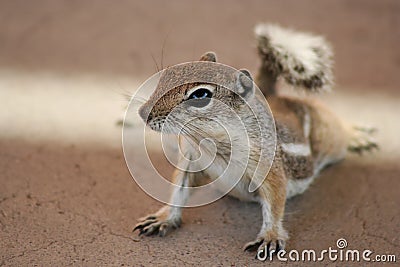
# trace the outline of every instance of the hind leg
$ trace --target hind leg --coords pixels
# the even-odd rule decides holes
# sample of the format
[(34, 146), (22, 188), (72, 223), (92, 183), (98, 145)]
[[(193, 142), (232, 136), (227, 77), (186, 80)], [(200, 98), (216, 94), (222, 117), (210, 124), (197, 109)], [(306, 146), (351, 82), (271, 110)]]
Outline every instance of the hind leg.
[(374, 149), (378, 149), (378, 145), (374, 138), (373, 139), (373, 135), (376, 131), (376, 128), (366, 127), (354, 126), (352, 130), (353, 130), (353, 134), (350, 140), (349, 146), (348, 147), (348, 151), (356, 153), (361, 154), (366, 151), (371, 151)]

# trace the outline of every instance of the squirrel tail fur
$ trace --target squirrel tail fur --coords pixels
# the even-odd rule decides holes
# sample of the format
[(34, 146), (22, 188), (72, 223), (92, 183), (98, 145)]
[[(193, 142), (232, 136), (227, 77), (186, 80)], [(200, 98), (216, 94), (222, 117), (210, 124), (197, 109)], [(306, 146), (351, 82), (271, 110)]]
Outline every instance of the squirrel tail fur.
[(332, 67), (333, 63), (333, 53), (331, 47), (323, 37), (307, 33), (298, 32), (275, 25), (271, 24), (258, 24), (255, 28), (255, 33), (258, 44), (258, 50), (262, 63), (257, 78), (258, 85), (265, 96), (276, 95), (276, 83), (278, 78), (282, 77), (287, 83), (292, 85), (296, 88), (301, 88), (313, 93), (317, 92), (330, 90), (333, 83)]

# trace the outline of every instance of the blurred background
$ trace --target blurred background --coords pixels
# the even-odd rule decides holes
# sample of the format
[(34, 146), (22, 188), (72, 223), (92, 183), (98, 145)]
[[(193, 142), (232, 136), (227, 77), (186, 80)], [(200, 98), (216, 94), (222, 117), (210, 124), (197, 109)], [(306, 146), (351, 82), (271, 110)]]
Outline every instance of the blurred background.
[(220, 265), (254, 263), (253, 256), (241, 251), (242, 245), (254, 237), (261, 223), (261, 216), (257, 205), (245, 204), (228, 198), (207, 207), (188, 210), (184, 216), (184, 227), (164, 240), (157, 238), (142, 239), (129, 232), (136, 219), (159, 208), (161, 204), (144, 194), (131, 178), (125, 166), (121, 148), (121, 130), (115, 123), (123, 114), (126, 103), (123, 94), (130, 94), (159, 68), (197, 59), (206, 51), (215, 51), (222, 63), (256, 72), (258, 64), (253, 28), (259, 22), (267, 22), (324, 35), (334, 48), (336, 85), (332, 93), (320, 97), (334, 111), (352, 122), (376, 126), (379, 130), (377, 138), (381, 145), (380, 151), (370, 156), (354, 157), (326, 171), (307, 193), (288, 204), (287, 228), (292, 236), (288, 248), (306, 248), (325, 249), (343, 236), (355, 248), (367, 248), (380, 252), (399, 252), (400, 240), (392, 234), (400, 231), (398, 163), (400, 156), (399, 125), (400, 83), (400, 2), (395, 0), (259, 1), (154, 1), (116, 1), (40, 0), (34, 1), (0, 0), (0, 265), (18, 265), (30, 263), (63, 265), (72, 263), (155, 264), (168, 265), (174, 261), (181, 265), (201, 262)]
[(199, 2), (175, 1), (97, 1), (93, 3), (89, 1), (37, 1), (33, 3), (18, 1), (1, 1), (1, 65), (5, 68), (16, 68), (28, 71), (50, 71), (82, 75), (87, 72), (108, 75), (118, 74), (141, 79), (146, 78), (156, 70), (151, 54), (160, 65), (162, 49), (164, 52), (163, 62), (165, 66), (196, 59), (205, 51), (212, 50), (217, 52), (221, 61), (234, 66), (243, 66), (255, 72), (258, 63), (253, 33), (253, 26), (259, 22), (271, 22), (301, 30), (323, 34), (334, 45), (336, 65), (335, 71), (338, 85), (385, 90), (397, 87), (399, 83), (400, 53), (398, 47), (400, 35), (399, 26), (399, 4), (395, 1), (316, 1), (249, 1), (245, 3), (241, 1), (203, 1)]

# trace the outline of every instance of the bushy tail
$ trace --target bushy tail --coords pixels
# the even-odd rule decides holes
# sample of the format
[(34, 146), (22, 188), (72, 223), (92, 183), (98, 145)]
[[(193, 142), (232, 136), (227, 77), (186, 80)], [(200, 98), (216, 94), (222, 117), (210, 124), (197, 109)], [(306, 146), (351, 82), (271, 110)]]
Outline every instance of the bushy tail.
[(323, 37), (305, 33), (297, 32), (292, 30), (269, 24), (260, 24), (255, 27), (255, 32), (258, 43), (258, 49), (262, 62), (257, 78), (258, 86), (266, 96), (276, 94), (275, 88), (277, 79), (282, 76), (286, 82), (298, 88), (302, 88), (308, 91), (315, 92), (329, 90), (333, 82), (332, 67), (333, 62), (332, 59), (333, 54), (330, 46)]

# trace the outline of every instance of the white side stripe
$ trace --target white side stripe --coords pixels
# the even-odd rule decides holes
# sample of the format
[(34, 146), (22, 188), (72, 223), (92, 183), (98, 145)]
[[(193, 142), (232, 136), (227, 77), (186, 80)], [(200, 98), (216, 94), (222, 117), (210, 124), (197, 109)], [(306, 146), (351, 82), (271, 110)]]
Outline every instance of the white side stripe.
[(303, 130), (304, 136), (307, 140), (309, 138), (311, 127), (311, 120), (310, 115), (307, 109), (306, 112), (304, 116), (304, 121)]
[(297, 156), (309, 156), (311, 153), (310, 146), (307, 144), (298, 144), (291, 143), (287, 144), (282, 144), (282, 148), (284, 152)]

